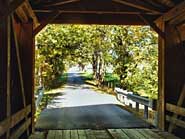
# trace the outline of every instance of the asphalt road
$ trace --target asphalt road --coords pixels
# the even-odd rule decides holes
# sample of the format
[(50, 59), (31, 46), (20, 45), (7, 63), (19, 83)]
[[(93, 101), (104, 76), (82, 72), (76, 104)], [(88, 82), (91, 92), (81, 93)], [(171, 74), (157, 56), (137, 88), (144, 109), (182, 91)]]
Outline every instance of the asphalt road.
[(58, 94), (41, 114), (36, 124), (36, 130), (55, 129), (96, 129), (119, 128), (132, 128), (136, 127), (139, 128), (150, 127), (147, 123), (131, 114), (131, 113), (121, 108), (121, 102), (117, 101), (116, 97), (105, 93), (100, 93), (93, 90), (89, 85), (85, 84), (79, 73), (68, 73), (68, 80), (67, 84), (64, 89), (59, 89), (57, 93)]

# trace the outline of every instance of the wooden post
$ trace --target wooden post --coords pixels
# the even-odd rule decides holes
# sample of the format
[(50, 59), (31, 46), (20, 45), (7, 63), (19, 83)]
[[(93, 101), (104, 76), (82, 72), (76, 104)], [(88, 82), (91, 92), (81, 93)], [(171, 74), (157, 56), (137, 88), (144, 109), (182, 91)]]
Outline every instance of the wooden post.
[[(6, 85), (7, 91), (7, 96), (6, 100), (7, 98), (6, 103), (7, 101), (6, 108), (7, 106), (6, 110), (7, 109), (6, 115), (8, 119), (9, 118), (11, 114), (11, 98), (10, 100), (11, 95), (10, 97), (11, 93), (10, 95), (11, 89), (11, 84), (10, 86), (11, 82), (10, 80), (11, 72), (11, 68), (10, 64), (11, 60), (10, 62), (11, 58), (11, 49), (10, 51), (11, 47), (11, 28), (10, 17), (8, 17), (7, 20), (7, 34), (8, 32), (7, 37), (7, 42), (8, 40), (7, 45), (7, 84), (6, 82), (7, 87)], [(6, 138), (8, 139), (10, 135), (10, 130), (9, 128), (6, 134)]]
[(158, 127), (158, 112), (156, 111), (154, 111), (154, 122), (153, 122), (155, 127)]
[[(158, 117), (159, 115), (158, 120), (158, 128), (164, 131), (165, 129), (165, 40), (161, 37), (159, 35), (158, 42), (158, 54), (159, 52), (158, 61)], [(157, 24), (160, 29), (164, 32), (165, 28), (165, 22), (161, 20), (160, 19)]]
[(139, 104), (140, 103), (136, 102), (136, 111), (139, 112)]

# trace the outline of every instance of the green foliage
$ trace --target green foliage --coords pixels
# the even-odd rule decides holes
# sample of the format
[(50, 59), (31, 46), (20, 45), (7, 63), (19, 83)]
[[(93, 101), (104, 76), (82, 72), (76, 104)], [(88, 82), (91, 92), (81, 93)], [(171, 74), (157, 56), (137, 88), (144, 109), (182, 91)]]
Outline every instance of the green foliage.
[(158, 64), (158, 57), (157, 38), (157, 34), (151, 31), (149, 27), (142, 27), (137, 26), (133, 27), (122, 27), (122, 29), (121, 30), (119, 26), (114, 29), (114, 33), (117, 32), (116, 35), (113, 35), (112, 39), (114, 43), (114, 61), (115, 71), (120, 77), (121, 83), (124, 88), (144, 96), (147, 96), (151, 98), (157, 98), (157, 84), (158, 80), (157, 76), (158, 68), (157, 70)]

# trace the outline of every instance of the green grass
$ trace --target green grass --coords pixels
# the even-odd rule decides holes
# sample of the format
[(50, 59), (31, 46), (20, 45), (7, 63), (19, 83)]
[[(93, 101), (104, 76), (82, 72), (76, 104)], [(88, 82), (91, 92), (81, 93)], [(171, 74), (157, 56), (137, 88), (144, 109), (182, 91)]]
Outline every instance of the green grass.
[(93, 80), (93, 74), (88, 72), (84, 72), (86, 73), (81, 73), (82, 78), (86, 81), (87, 80)]
[[(107, 82), (113, 81), (117, 84), (121, 83), (120, 82), (119, 77), (117, 74), (110, 73), (106, 73), (104, 77), (104, 81)], [(93, 80), (93, 74), (92, 73), (84, 72), (86, 73), (82, 73), (81, 75), (85, 81), (89, 80)]]
[(106, 73), (104, 77), (104, 81), (108, 82), (111, 81), (117, 81), (115, 82), (119, 81), (119, 76), (115, 74), (111, 73)]
[(67, 73), (63, 73), (63, 74), (54, 79), (51, 83), (49, 91), (51, 89), (55, 89), (60, 87), (66, 83), (67, 81), (67, 76), (68, 74)]

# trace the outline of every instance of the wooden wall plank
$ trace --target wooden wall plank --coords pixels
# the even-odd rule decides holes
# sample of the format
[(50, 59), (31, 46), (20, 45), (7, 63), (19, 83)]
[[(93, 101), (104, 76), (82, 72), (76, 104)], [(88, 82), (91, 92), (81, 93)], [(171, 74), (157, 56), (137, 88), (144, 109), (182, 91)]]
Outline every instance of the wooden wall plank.
[(31, 109), (32, 123), (31, 121), (32, 127), (32, 133), (34, 130), (35, 106), (34, 88), (34, 69), (35, 63), (34, 65), (35, 57), (35, 46), (33, 34), (33, 23), (31, 20), (29, 23), (25, 23), (19, 24), (21, 27), (21, 33), (17, 35), (21, 49), (20, 52), (20, 57), (22, 65), (22, 71), (25, 89), (26, 105), (32, 104), (31, 105)]

